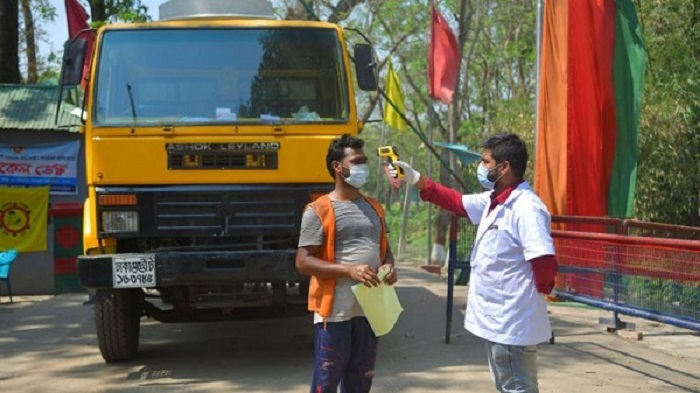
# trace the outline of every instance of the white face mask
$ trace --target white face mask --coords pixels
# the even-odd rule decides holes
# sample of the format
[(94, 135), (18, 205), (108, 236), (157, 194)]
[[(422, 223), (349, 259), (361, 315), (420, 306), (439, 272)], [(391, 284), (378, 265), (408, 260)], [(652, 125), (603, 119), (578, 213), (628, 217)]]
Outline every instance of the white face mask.
[(494, 189), (497, 181), (502, 177), (502, 175), (493, 181), (489, 179), (491, 172), (497, 169), (501, 164), (496, 165), (495, 167), (490, 170), (485, 167), (481, 162), (477, 169), (477, 177), (479, 182), (483, 188), (490, 190)]
[(347, 183), (353, 187), (359, 189), (365, 185), (368, 181), (370, 172), (368, 164), (360, 164), (356, 165), (349, 166), (350, 175), (343, 180)]

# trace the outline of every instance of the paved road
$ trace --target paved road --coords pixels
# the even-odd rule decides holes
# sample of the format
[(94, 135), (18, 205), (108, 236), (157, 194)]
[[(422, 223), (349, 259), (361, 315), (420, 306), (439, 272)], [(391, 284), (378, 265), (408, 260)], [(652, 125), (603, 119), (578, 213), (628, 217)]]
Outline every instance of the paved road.
[[(97, 348), (90, 307), (80, 306), (86, 295), (63, 295), (56, 297), (20, 297), (14, 305), (0, 304), (0, 392), (254, 392), (306, 392), (312, 365), (312, 334), (310, 318), (248, 322), (228, 322), (205, 324), (162, 324), (150, 321), (142, 322), (141, 345), (138, 360), (116, 365), (104, 365)], [(598, 316), (610, 316), (605, 311), (553, 304), (550, 308), (557, 338), (555, 345), (543, 344), (539, 348), (540, 392), (700, 392), (700, 335), (660, 324), (636, 320), (645, 334), (644, 341), (630, 341), (604, 333), (597, 324)], [(407, 265), (400, 269), (399, 295), (405, 310), (396, 329), (381, 340), (374, 392), (493, 392), (481, 341), (464, 331), (461, 326), (466, 289), (459, 287), (451, 344), (444, 344), (444, 310), (446, 285), (444, 281)]]

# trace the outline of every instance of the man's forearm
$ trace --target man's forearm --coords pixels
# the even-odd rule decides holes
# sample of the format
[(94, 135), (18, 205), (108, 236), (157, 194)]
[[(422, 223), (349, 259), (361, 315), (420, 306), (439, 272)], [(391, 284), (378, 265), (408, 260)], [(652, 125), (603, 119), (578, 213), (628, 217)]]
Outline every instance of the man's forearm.
[(442, 185), (429, 178), (421, 177), (416, 185), (422, 181), (423, 181), (422, 187), (416, 187), (420, 189), (420, 197), (424, 200), (436, 204), (444, 209), (462, 216), (466, 216), (467, 213), (462, 202), (462, 194), (458, 191)]
[(547, 255), (535, 258), (530, 261), (533, 271), (536, 287), (539, 293), (548, 294), (551, 292), (554, 287), (558, 268), (558, 264), (556, 258), (552, 255)]
[(336, 263), (330, 263), (310, 255), (305, 256), (297, 256), (297, 260), (296, 267), (299, 272), (306, 275), (312, 275), (321, 278), (348, 278), (350, 275), (347, 265)]

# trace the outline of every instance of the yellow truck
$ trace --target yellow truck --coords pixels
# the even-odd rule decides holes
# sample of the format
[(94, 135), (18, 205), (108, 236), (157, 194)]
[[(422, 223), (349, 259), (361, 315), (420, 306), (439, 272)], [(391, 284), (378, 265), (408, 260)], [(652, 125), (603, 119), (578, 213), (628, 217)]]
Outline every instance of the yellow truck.
[[(169, 9), (168, 20), (138, 24), (109, 24), (96, 31), (92, 54), (85, 54), (85, 41), (79, 37), (66, 43), (61, 85), (75, 85), (87, 78), (84, 124), (87, 197), (84, 207), (84, 256), (78, 257), (78, 275), (82, 286), (96, 290), (95, 319), (100, 352), (107, 363), (134, 358), (138, 348), (140, 319), (145, 316), (164, 322), (212, 321), (294, 316), (306, 313), (307, 282), (293, 266), (303, 206), (332, 189), (332, 180), (324, 162), (330, 140), (345, 133), (356, 135), (362, 128), (354, 98), (353, 62), (357, 83), (362, 90), (376, 90), (377, 83), (371, 47), (366, 43), (355, 44), (351, 62), (343, 30), (333, 23), (281, 20), (232, 12), (180, 12)], [(89, 75), (82, 75), (82, 58), (90, 57)], [(178, 3), (203, 5), (205, 1)]]

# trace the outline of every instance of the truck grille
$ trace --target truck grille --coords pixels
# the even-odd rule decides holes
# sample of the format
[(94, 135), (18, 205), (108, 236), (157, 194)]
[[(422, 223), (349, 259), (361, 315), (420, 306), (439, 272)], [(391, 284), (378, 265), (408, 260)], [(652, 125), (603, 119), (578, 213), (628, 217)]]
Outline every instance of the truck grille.
[(235, 192), (169, 193), (155, 195), (155, 229), (160, 233), (204, 233), (216, 236), (240, 236), (285, 233), (295, 233), (298, 227), (303, 201), (299, 201), (289, 192), (265, 192), (253, 195), (248, 192), (244, 195), (239, 195)]
[[(267, 241), (278, 241), (295, 238), (299, 235), (302, 213), (312, 195), (320, 195), (332, 191), (333, 184), (232, 184), (230, 185), (189, 185), (142, 187), (97, 187), (97, 195), (136, 195), (137, 206), (128, 210), (138, 210), (138, 232), (126, 233), (107, 233), (101, 230), (99, 236), (123, 238), (191, 238), (208, 238), (210, 244), (227, 244), (230, 238), (248, 238), (252, 241), (259, 242), (261, 236)], [(120, 206), (98, 206), (97, 217), (101, 217), (103, 211), (122, 210)]]

